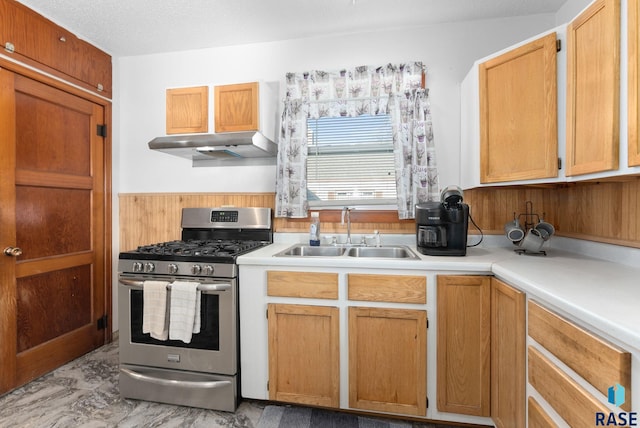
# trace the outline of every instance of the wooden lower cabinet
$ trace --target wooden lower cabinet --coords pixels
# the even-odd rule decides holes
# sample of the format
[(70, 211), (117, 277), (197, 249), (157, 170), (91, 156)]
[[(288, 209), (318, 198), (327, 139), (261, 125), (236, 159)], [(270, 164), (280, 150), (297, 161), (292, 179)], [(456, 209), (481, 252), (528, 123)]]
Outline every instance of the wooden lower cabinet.
[(364, 307), (349, 307), (349, 407), (356, 409), (378, 411), (420, 416), (426, 416), (426, 344), (427, 314), (425, 310), (395, 309)]
[(437, 406), (438, 411), (479, 416), (490, 416), (490, 316), (491, 276), (460, 275), (462, 276), (439, 275), (437, 281)]
[(525, 307), (526, 295), (495, 278), (491, 278), (491, 415), (496, 426), (505, 428), (525, 426), (525, 380), (526, 360), (525, 349), (526, 341), (525, 318)]
[(269, 400), (338, 408), (340, 403), (339, 390), (340, 381), (339, 358), (339, 309), (335, 307), (288, 304), (268, 304), (269, 363)]

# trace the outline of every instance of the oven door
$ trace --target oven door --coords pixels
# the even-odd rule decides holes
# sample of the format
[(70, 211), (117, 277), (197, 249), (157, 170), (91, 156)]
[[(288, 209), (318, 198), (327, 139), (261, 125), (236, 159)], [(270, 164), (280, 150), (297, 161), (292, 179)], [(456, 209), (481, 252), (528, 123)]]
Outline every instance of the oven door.
[[(179, 340), (157, 340), (142, 332), (143, 298), (143, 285), (145, 279), (164, 280), (168, 279), (155, 277), (135, 278), (121, 275), (119, 282), (119, 323), (120, 363), (126, 364), (219, 374), (236, 375), (238, 366), (237, 279), (209, 280), (200, 284), (201, 294), (201, 332), (193, 335), (190, 343), (185, 343)], [(188, 280), (176, 277), (168, 280)]]

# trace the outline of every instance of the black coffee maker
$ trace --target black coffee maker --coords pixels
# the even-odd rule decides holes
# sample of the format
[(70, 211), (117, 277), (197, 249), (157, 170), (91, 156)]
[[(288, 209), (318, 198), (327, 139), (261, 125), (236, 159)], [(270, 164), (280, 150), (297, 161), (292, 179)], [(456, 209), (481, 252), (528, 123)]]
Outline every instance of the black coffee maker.
[(466, 256), (469, 210), (469, 205), (462, 203), (462, 190), (456, 186), (449, 186), (441, 192), (441, 202), (434, 201), (417, 204), (415, 216), (416, 221), (417, 249), (420, 253), (427, 255), (460, 256)]

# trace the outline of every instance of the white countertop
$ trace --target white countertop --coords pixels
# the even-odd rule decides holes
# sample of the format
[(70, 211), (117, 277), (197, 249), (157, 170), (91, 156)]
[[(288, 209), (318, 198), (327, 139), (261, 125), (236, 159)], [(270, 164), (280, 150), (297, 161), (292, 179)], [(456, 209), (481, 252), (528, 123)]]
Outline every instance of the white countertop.
[[(580, 321), (594, 331), (640, 351), (640, 250), (579, 241), (578, 245), (572, 240), (553, 238), (558, 247), (547, 248), (547, 256), (516, 254), (510, 246), (504, 244), (505, 237), (487, 237), (481, 246), (467, 249), (467, 255), (462, 257), (428, 256), (418, 253), (409, 235), (405, 242), (420, 258), (416, 260), (354, 258), (346, 256), (332, 257), (272, 257), (277, 253), (293, 245), (296, 241), (278, 240), (273, 244), (238, 258), (238, 265), (352, 268), (365, 269), (389, 269), (487, 273), (492, 274), (527, 293), (528, 297), (541, 301), (557, 311)], [(606, 260), (607, 255), (615, 255), (615, 260)], [(400, 242), (383, 242), (388, 246)], [(593, 257), (598, 253), (602, 257)]]

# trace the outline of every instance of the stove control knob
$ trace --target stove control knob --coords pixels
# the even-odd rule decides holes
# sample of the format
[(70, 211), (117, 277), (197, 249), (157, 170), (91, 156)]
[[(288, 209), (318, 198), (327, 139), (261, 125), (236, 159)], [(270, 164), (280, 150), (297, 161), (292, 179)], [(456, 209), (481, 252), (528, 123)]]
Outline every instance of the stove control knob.
[(134, 272), (142, 272), (143, 268), (143, 266), (141, 262), (134, 262), (132, 266), (133, 273)]
[(200, 265), (193, 265), (191, 268), (191, 274), (196, 275), (200, 274), (200, 273), (202, 269)]
[(174, 274), (178, 272), (178, 266), (175, 264), (172, 263), (168, 265), (168, 273), (170, 274)]
[(149, 273), (154, 272), (155, 268), (155, 266), (153, 263), (149, 262), (148, 262), (144, 264), (144, 272)]
[(208, 276), (213, 274), (214, 270), (213, 266), (209, 265), (205, 265), (203, 268), (203, 274)]

